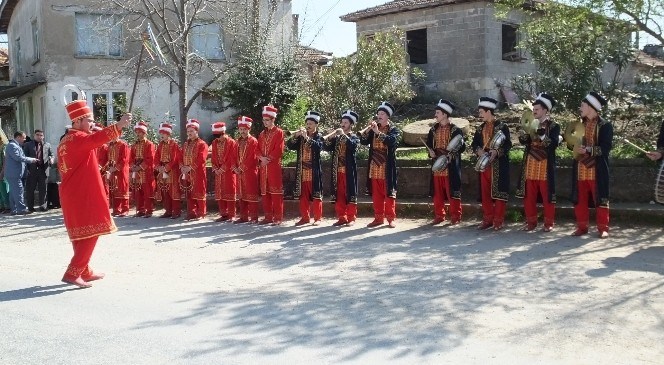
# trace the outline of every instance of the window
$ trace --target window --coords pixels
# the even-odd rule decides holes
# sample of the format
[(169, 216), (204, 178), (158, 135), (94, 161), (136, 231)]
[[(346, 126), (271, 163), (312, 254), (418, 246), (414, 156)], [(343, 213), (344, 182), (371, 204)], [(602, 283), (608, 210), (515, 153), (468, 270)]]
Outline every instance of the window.
[(33, 98), (28, 96), (27, 101), (23, 102), (26, 103), (25, 111), (25, 115), (26, 119), (25, 118), (26, 132), (30, 135), (34, 134), (35, 127), (34, 114), (33, 105)]
[(37, 21), (38, 20), (34, 19), (31, 24), (32, 26), (32, 31), (33, 53), (33, 62), (36, 62), (40, 60), (40, 35)]
[(22, 70), (22, 66), (20, 62), (21, 48), (20, 38), (15, 39), (14, 61), (15, 79), (15, 80), (17, 84), (21, 83)]
[(213, 93), (209, 91), (203, 91), (201, 94), (201, 105), (202, 109), (208, 110), (212, 110), (218, 112), (223, 111), (223, 98), (217, 94)]
[(210, 23), (206, 24), (195, 24), (191, 30), (191, 46), (194, 52), (201, 57), (210, 60), (219, 60), (224, 59), (221, 30), (220, 26), (216, 23)]
[(75, 17), (76, 27), (77, 54), (80, 56), (97, 56), (118, 57), (122, 55), (122, 29), (119, 17), (111, 15), (88, 14), (76, 13)]
[[(93, 92), (88, 99), (88, 103), (91, 107), (93, 111), (94, 119), (101, 122), (102, 124), (106, 125), (109, 120), (117, 121), (126, 110), (127, 101), (125, 92)], [(78, 97), (73, 92), (72, 94), (72, 98)]]
[(410, 63), (417, 64), (427, 64), (427, 28), (409, 31), (406, 32), (407, 44), (407, 51), (410, 58)]
[(24, 131), (28, 136), (32, 136), (32, 134), (35, 128), (35, 125), (33, 117), (33, 112), (32, 97), (29, 97), (17, 103), (18, 109), (18, 128)]
[(516, 62), (524, 60), (520, 51), (517, 47), (519, 42), (518, 31), (518, 26), (511, 24), (502, 24), (502, 59), (507, 61)]

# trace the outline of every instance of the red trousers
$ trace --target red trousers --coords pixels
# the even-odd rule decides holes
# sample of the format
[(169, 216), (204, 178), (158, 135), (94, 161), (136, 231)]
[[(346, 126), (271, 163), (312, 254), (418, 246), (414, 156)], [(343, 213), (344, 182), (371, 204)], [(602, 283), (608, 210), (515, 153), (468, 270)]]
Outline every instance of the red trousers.
[(127, 198), (113, 198), (112, 209), (113, 207), (113, 213), (116, 214), (126, 214), (129, 210), (129, 199)]
[(231, 219), (235, 217), (236, 206), (236, 202), (234, 201), (218, 200), (219, 215), (223, 217), (227, 217), (231, 218)]
[(187, 217), (205, 217), (207, 209), (206, 204), (206, 200), (201, 200), (195, 199), (188, 197), (187, 200)]
[(336, 195), (335, 210), (338, 220), (342, 221), (351, 222), (356, 220), (357, 212), (357, 203), (347, 203), (347, 189), (346, 174), (340, 171), (337, 175), (337, 190)]
[[(593, 201), (597, 201), (596, 196), (596, 181), (592, 180), (577, 180), (578, 199), (577, 203), (574, 207), (574, 210), (578, 228), (584, 230), (588, 230), (589, 220), (589, 211), (588, 202), (591, 197)], [(609, 231), (609, 207), (596, 207), (596, 222), (598, 231)]]
[(440, 219), (444, 220), (446, 215), (445, 208), (445, 203), (449, 201), (451, 221), (460, 221), (462, 212), (461, 204), (461, 200), (452, 198), (449, 180), (449, 176), (434, 176), (433, 179), (434, 189), (433, 193), (434, 211), (434, 217)]
[(322, 219), (322, 200), (314, 198), (312, 203), (308, 198), (313, 194), (312, 187), (312, 181), (303, 181), (301, 184), (301, 194), (299, 200), (299, 207), (302, 220), (309, 221), (310, 219), (310, 202), (312, 206), (312, 211), (314, 220), (318, 221)]
[(181, 203), (179, 199), (177, 200), (173, 199), (170, 191), (162, 191), (162, 202), (165, 210), (165, 214), (167, 214), (175, 216), (179, 216), (181, 213)]
[(480, 174), (481, 195), (483, 214), (483, 223), (487, 224), (491, 223), (495, 226), (502, 226), (504, 219), (506, 206), (506, 202), (501, 200), (494, 200), (491, 195), (492, 177), (492, 168), (488, 168)]
[(266, 220), (271, 221), (279, 221), (279, 222), (283, 220), (283, 195), (281, 194), (266, 193), (266, 194), (262, 196), (263, 208)]
[(396, 219), (396, 199), (394, 198), (387, 197), (386, 179), (371, 179), (372, 189), (371, 193), (374, 211), (375, 220), (382, 221), (386, 218), (389, 223)]
[(149, 183), (144, 183), (141, 188), (134, 190), (134, 196), (136, 208), (137, 213), (146, 213), (151, 214), (153, 211), (153, 198), (154, 192), (152, 188), (147, 184)]
[(525, 187), (524, 208), (526, 219), (526, 223), (529, 225), (536, 225), (538, 221), (537, 206), (538, 193), (540, 195), (543, 203), (544, 211), (544, 225), (550, 227), (554, 226), (555, 208), (555, 204), (550, 202), (548, 198), (548, 182), (545, 180), (533, 180), (527, 179)]
[(254, 221), (258, 220), (258, 202), (251, 202), (240, 200), (240, 218), (243, 220), (250, 220)]
[(64, 275), (63, 279), (74, 280), (81, 276), (84, 279), (92, 275), (92, 271), (88, 265), (97, 242), (98, 236), (87, 238), (88, 239), (72, 241), (72, 243), (74, 254)]

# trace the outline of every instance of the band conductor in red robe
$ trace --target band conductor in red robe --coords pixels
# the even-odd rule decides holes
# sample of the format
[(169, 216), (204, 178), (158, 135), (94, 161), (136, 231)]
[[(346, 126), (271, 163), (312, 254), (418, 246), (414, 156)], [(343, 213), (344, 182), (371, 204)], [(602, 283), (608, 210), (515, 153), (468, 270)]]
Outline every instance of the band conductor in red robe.
[(119, 137), (123, 128), (129, 124), (132, 118), (131, 114), (125, 114), (117, 124), (111, 125), (92, 135), (93, 113), (85, 100), (76, 100), (67, 104), (66, 109), (72, 122), (72, 127), (62, 139), (58, 149), (58, 168), (62, 178), (59, 189), (64, 223), (73, 246), (74, 254), (61, 281), (83, 288), (92, 286), (89, 282), (103, 278), (104, 274), (94, 272), (88, 265), (99, 236), (115, 232), (117, 229), (110, 215), (96, 153), (96, 149), (108, 142)]

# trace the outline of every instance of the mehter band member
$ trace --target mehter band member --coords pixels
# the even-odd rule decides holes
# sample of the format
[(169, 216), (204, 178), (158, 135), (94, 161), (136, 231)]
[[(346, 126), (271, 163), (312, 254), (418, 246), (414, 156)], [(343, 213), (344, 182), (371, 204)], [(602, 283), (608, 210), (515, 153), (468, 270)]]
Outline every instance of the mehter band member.
[(324, 149), (332, 153), (332, 170), (331, 174), (332, 184), (332, 200), (335, 204), (335, 209), (337, 220), (332, 226), (354, 225), (357, 215), (357, 197), (358, 189), (357, 174), (356, 153), (357, 147), (360, 142), (359, 137), (353, 133), (352, 129), (359, 119), (359, 115), (355, 112), (351, 110), (345, 110), (341, 116), (341, 121), (340, 128), (336, 129), (335, 133), (326, 138), (324, 142)]
[(376, 122), (372, 122), (361, 134), (361, 144), (370, 146), (369, 159), (369, 170), (367, 182), (367, 190), (372, 197), (374, 212), (374, 220), (366, 227), (376, 227), (382, 225), (387, 218), (389, 228), (395, 228), (397, 183), (396, 152), (399, 136), (399, 130), (391, 124), (390, 119), (394, 112), (394, 108), (389, 102), (382, 102), (377, 109)]
[(259, 165), (260, 191), (263, 201), (263, 206), (265, 217), (259, 224), (266, 224), (281, 225), (283, 218), (283, 192), (282, 169), (282, 158), (284, 151), (284, 132), (274, 124), (277, 117), (278, 109), (273, 106), (269, 105), (263, 108), (262, 119), (265, 128), (260, 134), (258, 139), (259, 147), (258, 153)]
[(540, 198), (544, 208), (544, 221), (543, 232), (550, 232), (554, 225), (556, 199), (555, 184), (556, 171), (555, 166), (555, 151), (560, 141), (560, 126), (551, 118), (549, 112), (557, 104), (553, 97), (545, 93), (540, 93), (533, 104), (533, 114), (536, 119), (537, 126), (529, 131), (523, 131), (519, 136), (519, 141), (525, 148), (520, 179), (515, 196), (524, 199), (524, 207), (526, 224), (521, 230), (530, 231), (535, 230), (538, 223), (537, 203)]
[(237, 141), (238, 146), (237, 161), (234, 171), (237, 176), (237, 181), (240, 216), (241, 217), (233, 223), (258, 223), (259, 178), (258, 175), (258, 153), (259, 149), (257, 139), (249, 134), (253, 121), (250, 117), (242, 116), (238, 120), (238, 131), (240, 135)]
[(187, 214), (184, 220), (199, 220), (205, 217), (207, 211), (206, 206), (207, 177), (206, 170), (206, 164), (208, 152), (208, 146), (199, 136), (200, 123), (195, 119), (191, 119), (186, 123), (187, 139), (182, 148), (181, 171), (180, 184), (187, 197)]
[(298, 226), (310, 223), (313, 214), (313, 225), (319, 225), (322, 218), (322, 196), (323, 192), (322, 175), (322, 171), (320, 161), (320, 154), (323, 143), (320, 133), (318, 131), (318, 124), (320, 121), (320, 113), (313, 111), (308, 111), (305, 117), (305, 128), (295, 132), (287, 142), (288, 149), (297, 151), (297, 158), (296, 177), (294, 197), (299, 198), (300, 220), (294, 224)]
[[(483, 212), (483, 221), (477, 228), (483, 230), (493, 227), (497, 231), (503, 229), (506, 205), (509, 194), (509, 164), (508, 153), (512, 146), (509, 129), (505, 123), (496, 120), (495, 113), (497, 106), (497, 100), (489, 97), (481, 97), (478, 104), (479, 116), (485, 121), (476, 129), (471, 146), (472, 150), (480, 158), (488, 158), (488, 164), (483, 171), (479, 171), (479, 183), (481, 201)], [(502, 139), (499, 134), (502, 133)]]
[(155, 147), (153, 143), (146, 138), (148, 129), (147, 123), (143, 121), (139, 121), (134, 128), (137, 140), (131, 145), (129, 165), (130, 163), (130, 184), (133, 188), (134, 198), (136, 206), (136, 213), (133, 217), (143, 217), (147, 218), (152, 217), (153, 211), (154, 185), (154, 172), (153, 174), (154, 165)]
[(171, 138), (173, 127), (170, 123), (161, 123), (159, 130), (159, 135), (160, 141), (157, 147), (155, 158), (156, 186), (155, 191), (155, 200), (162, 202), (165, 211), (159, 218), (165, 218), (178, 219), (181, 215), (181, 193), (179, 180), (180, 178), (180, 170), (179, 166), (181, 158), (181, 151), (177, 142)]
[(582, 101), (580, 107), (580, 112), (585, 128), (583, 145), (576, 147), (576, 152), (579, 156), (578, 160), (574, 160), (573, 167), (572, 201), (576, 218), (577, 228), (572, 236), (580, 236), (588, 233), (589, 219), (589, 205), (592, 204), (596, 209), (596, 220), (599, 238), (609, 238), (609, 184), (610, 180), (609, 167), (609, 155), (612, 148), (613, 132), (613, 125), (608, 121), (600, 117), (599, 113), (607, 103), (606, 99), (592, 90)]
[(104, 274), (94, 271), (88, 266), (99, 236), (115, 232), (117, 228), (109, 213), (108, 205), (95, 151), (100, 146), (120, 136), (123, 128), (131, 122), (131, 114), (124, 114), (119, 122), (93, 134), (90, 129), (94, 124), (92, 111), (85, 100), (77, 100), (65, 105), (73, 126), (60, 142), (57, 152), (58, 167), (61, 175), (60, 194), (64, 223), (73, 246), (74, 254), (61, 281), (83, 288), (92, 286), (89, 282), (103, 278)]
[(215, 180), (214, 191), (220, 215), (215, 221), (220, 222), (228, 221), (234, 219), (235, 215), (237, 195), (236, 194), (236, 175), (233, 170), (238, 161), (237, 150), (237, 142), (230, 137), (226, 132), (226, 126), (224, 122), (217, 122), (212, 125), (212, 134), (216, 137), (212, 143), (212, 155), (211, 159)]
[(460, 156), (465, 150), (465, 143), (462, 130), (451, 122), (450, 118), (456, 106), (448, 100), (440, 99), (435, 108), (435, 123), (430, 130), (427, 137), (427, 146), (431, 148), (429, 152), (435, 167), (436, 162), (441, 158), (447, 164), (443, 167), (437, 168), (432, 173), (432, 193), (434, 205), (434, 219), (432, 223), (434, 225), (444, 222), (446, 218), (446, 205), (449, 201), (450, 224), (455, 225), (461, 221), (462, 210), (461, 203), (461, 160)]

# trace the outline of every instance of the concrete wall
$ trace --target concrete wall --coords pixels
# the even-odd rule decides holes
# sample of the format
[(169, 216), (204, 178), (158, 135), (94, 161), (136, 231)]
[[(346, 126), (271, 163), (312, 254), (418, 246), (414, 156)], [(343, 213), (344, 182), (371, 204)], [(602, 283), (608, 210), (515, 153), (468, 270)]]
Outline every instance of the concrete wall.
[[(469, 3), (455, 4), (385, 15), (362, 20), (356, 23), (358, 37), (388, 30), (395, 26), (406, 31), (427, 28), (428, 63), (424, 65), (414, 65), (424, 70), (427, 74), (425, 93), (434, 95), (446, 96), (474, 102), (479, 96), (489, 95), (497, 97), (499, 91), (496, 85), (496, 80), (509, 79), (512, 75), (529, 72), (535, 68), (529, 63), (502, 61), (501, 46), (501, 23), (494, 18), (494, 12), (489, 3), (482, 1)], [(511, 15), (515, 20), (519, 15)]]

